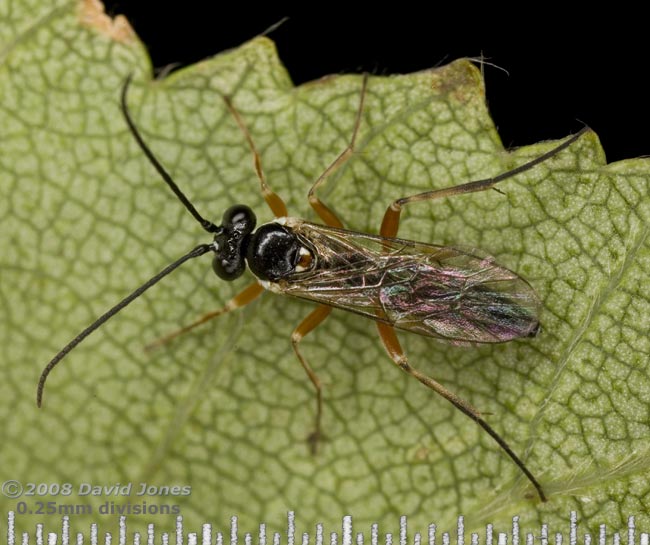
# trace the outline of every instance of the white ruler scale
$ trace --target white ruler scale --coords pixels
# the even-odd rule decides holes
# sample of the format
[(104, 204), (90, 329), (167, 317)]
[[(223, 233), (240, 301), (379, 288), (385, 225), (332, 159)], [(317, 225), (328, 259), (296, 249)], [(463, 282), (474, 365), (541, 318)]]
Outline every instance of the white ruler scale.
[(64, 516), (59, 527), (54, 530), (36, 522), (33, 534), (26, 532), (16, 535), (16, 513), (9, 511), (6, 521), (6, 534), (0, 527), (0, 535), (6, 535), (8, 545), (152, 545), (156, 544), (173, 545), (294, 545), (423, 545), (466, 545), (468, 541), (472, 545), (617, 545), (650, 545), (650, 533), (637, 531), (634, 516), (629, 516), (626, 530), (608, 530), (605, 525), (601, 525), (597, 536), (578, 533), (578, 520), (576, 512), (570, 512), (566, 534), (558, 533), (551, 537), (547, 525), (543, 525), (535, 535), (531, 533), (520, 534), (519, 517), (513, 517), (510, 533), (500, 532), (496, 534), (492, 524), (488, 524), (483, 535), (475, 532), (466, 537), (463, 517), (459, 515), (454, 539), (448, 532), (437, 533), (437, 525), (433, 523), (421, 531), (409, 535), (406, 516), (402, 516), (394, 532), (381, 533), (378, 523), (354, 534), (351, 515), (343, 517), (340, 530), (326, 534), (322, 524), (316, 524), (313, 536), (306, 532), (296, 537), (295, 512), (289, 512), (287, 519), (287, 532), (283, 535), (276, 531), (268, 537), (265, 523), (260, 524), (255, 532), (244, 532), (242, 541), (237, 516), (232, 516), (230, 527), (227, 531), (218, 530), (208, 523), (203, 524), (200, 532), (185, 532), (182, 515), (177, 517), (175, 533), (157, 532), (154, 524), (148, 524), (146, 536), (134, 531), (129, 537), (127, 516), (120, 516), (117, 535), (101, 531), (101, 524), (95, 523), (91, 524), (86, 534), (79, 532), (72, 535), (72, 517)]

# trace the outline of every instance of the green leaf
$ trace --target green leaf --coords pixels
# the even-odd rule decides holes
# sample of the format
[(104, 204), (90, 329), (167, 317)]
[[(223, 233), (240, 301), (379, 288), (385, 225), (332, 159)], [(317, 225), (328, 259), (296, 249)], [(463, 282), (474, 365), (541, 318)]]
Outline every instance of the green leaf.
[[(348, 144), (358, 106), (361, 77), (333, 76), (294, 88), (269, 39), (261, 38), (154, 82), (146, 51), (123, 20), (110, 21), (95, 2), (58, 1), (57, 7), (21, 0), (2, 5), (0, 108), (1, 340), (2, 478), (28, 483), (72, 483), (72, 493), (0, 499), (3, 510), (15, 509), (19, 500), (35, 511), (38, 501), (91, 505), (94, 515), (75, 518), (76, 524), (102, 520), (100, 505), (176, 505), (190, 527), (209, 520), (224, 528), (234, 513), (246, 529), (263, 520), (273, 529), (283, 527), (286, 510), (295, 510), (299, 529), (311, 529), (318, 520), (338, 527), (341, 515), (352, 514), (359, 526), (373, 521), (392, 526), (403, 513), (420, 530), (432, 520), (450, 530), (461, 513), (469, 530), (489, 521), (508, 529), (513, 514), (529, 529), (545, 521), (559, 529), (572, 509), (588, 527), (622, 528), (627, 514), (637, 514), (637, 526), (647, 525), (650, 380), (647, 373), (650, 323), (648, 160), (631, 160), (607, 166), (596, 136), (591, 132), (559, 156), (501, 185), (501, 190), (412, 205), (403, 214), (400, 237), (483, 249), (530, 281), (544, 302), (541, 336), (493, 347), (458, 348), (413, 335), (399, 335), (412, 363), (479, 408), (543, 483), (551, 501), (542, 505), (516, 467), (474, 423), (396, 368), (383, 352), (373, 323), (338, 311), (304, 341), (302, 350), (325, 385), (324, 429), (328, 439), (314, 458), (305, 443), (314, 419), (315, 395), (291, 348), (290, 333), (313, 306), (268, 294), (248, 308), (225, 316), (149, 355), (143, 345), (219, 306), (251, 280), (223, 283), (213, 275), (207, 258), (190, 262), (123, 311), (76, 349), (51, 373), (41, 411), (34, 404), (37, 379), (45, 363), (89, 322), (194, 245), (209, 240), (158, 177), (129, 134), (119, 110), (119, 92), (128, 73), (135, 73), (128, 104), (147, 142), (200, 211), (217, 222), (227, 206), (240, 201), (253, 207), (260, 222), (269, 220), (245, 138), (224, 106), (223, 94), (230, 95), (254, 137), (269, 184), (287, 201), (291, 215), (316, 219), (305, 198), (310, 185)], [(353, 230), (376, 233), (385, 208), (395, 198), (499, 174), (553, 147), (551, 142), (505, 152), (487, 111), (480, 72), (462, 59), (444, 67), (406, 76), (370, 77), (356, 154), (330, 179), (321, 194)], [(78, 496), (80, 483), (108, 486), (133, 482), (132, 496)], [(142, 481), (155, 486), (191, 486), (190, 496), (134, 496)], [(59, 515), (20, 515), (17, 529), (31, 530), (36, 522), (58, 525)], [(170, 529), (173, 516), (131, 516), (129, 527), (142, 529), (150, 519)]]

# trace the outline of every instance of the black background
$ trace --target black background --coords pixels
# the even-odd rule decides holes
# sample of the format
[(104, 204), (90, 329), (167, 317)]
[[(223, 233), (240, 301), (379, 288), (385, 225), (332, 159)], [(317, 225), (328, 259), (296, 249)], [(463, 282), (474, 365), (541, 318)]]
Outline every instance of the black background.
[(286, 15), (290, 18), (270, 34), (293, 80), (297, 84), (328, 74), (367, 71), (378, 74), (407, 73), (443, 64), (459, 57), (484, 55), (489, 61), (507, 70), (509, 74), (495, 68), (486, 68), (487, 96), (491, 112), (506, 146), (519, 146), (545, 139), (560, 138), (579, 129), (583, 121), (599, 134), (609, 161), (650, 154), (650, 84), (646, 82), (650, 60), (650, 32), (632, 27), (644, 23), (641, 14), (609, 12), (600, 22), (589, 21), (586, 13), (579, 13), (584, 19), (574, 23), (565, 21), (562, 6), (536, 13), (537, 7), (526, 4), (527, 13), (494, 13), (489, 5), (478, 8), (465, 5), (454, 11), (435, 4), (425, 4), (436, 13), (434, 17), (407, 3), (393, 2), (391, 12), (350, 3), (363, 12), (349, 13), (333, 3), (309, 3), (313, 8), (309, 15), (288, 13), (280, 9), (261, 11), (249, 4), (233, 12), (237, 6), (191, 0), (175, 2), (174, 6), (133, 0), (106, 0), (105, 5), (109, 15), (125, 14), (149, 50), (155, 67), (162, 68), (173, 63), (186, 65), (234, 47), (263, 32)]

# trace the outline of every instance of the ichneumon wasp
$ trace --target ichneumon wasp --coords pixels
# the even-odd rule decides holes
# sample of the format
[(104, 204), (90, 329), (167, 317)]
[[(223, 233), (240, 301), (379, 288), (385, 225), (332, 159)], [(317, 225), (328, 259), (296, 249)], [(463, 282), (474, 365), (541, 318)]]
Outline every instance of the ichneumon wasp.
[(291, 337), (294, 351), (316, 392), (315, 426), (310, 441), (313, 452), (321, 435), (322, 395), (321, 382), (299, 349), (300, 340), (328, 317), (334, 307), (374, 320), (386, 352), (397, 367), (440, 395), (484, 429), (506, 453), (533, 485), (542, 501), (547, 501), (543, 488), (524, 463), (475, 408), (439, 383), (410, 365), (394, 330), (399, 329), (457, 344), (499, 343), (522, 337), (534, 337), (539, 330), (539, 301), (532, 287), (514, 272), (495, 263), (493, 259), (458, 249), (397, 238), (401, 209), (409, 203), (484, 191), (553, 157), (576, 141), (587, 131), (586, 127), (551, 150), (520, 166), (494, 177), (396, 199), (385, 212), (378, 236), (346, 230), (335, 212), (317, 197), (317, 189), (353, 154), (362, 116), (368, 78), (366, 74), (363, 79), (358, 107), (350, 143), (314, 182), (308, 194), (309, 203), (325, 225), (316, 224), (288, 215), (285, 203), (267, 184), (261, 165), (261, 159), (246, 125), (228, 97), (224, 97), (225, 104), (242, 132), (251, 151), (262, 194), (275, 219), (256, 228), (256, 216), (247, 205), (234, 205), (225, 211), (219, 226), (201, 216), (143, 140), (128, 111), (127, 95), (131, 77), (126, 78), (121, 95), (121, 109), (129, 129), (142, 151), (174, 194), (200, 225), (213, 236), (212, 242), (199, 245), (161, 271), (109, 310), (70, 341), (44, 368), (37, 388), (37, 406), (41, 406), (46, 379), (54, 367), (85, 338), (138, 297), (188, 260), (212, 252), (214, 273), (223, 280), (231, 281), (243, 275), (247, 265), (256, 280), (228, 302), (222, 309), (205, 314), (194, 322), (158, 340), (152, 346), (161, 344), (215, 317), (250, 303), (266, 290), (315, 302), (319, 305), (295, 329)]

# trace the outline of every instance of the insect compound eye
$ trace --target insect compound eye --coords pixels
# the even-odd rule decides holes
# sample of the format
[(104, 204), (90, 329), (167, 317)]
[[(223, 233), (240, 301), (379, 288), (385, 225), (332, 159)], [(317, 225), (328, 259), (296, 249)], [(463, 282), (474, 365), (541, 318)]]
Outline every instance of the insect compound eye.
[(223, 227), (227, 230), (232, 231), (233, 235), (238, 233), (242, 236), (252, 233), (256, 224), (256, 218), (252, 210), (246, 205), (237, 204), (232, 206), (225, 211), (222, 219)]
[(216, 275), (222, 279), (229, 281), (236, 279), (243, 273), (246, 267), (245, 256), (250, 236), (256, 224), (256, 217), (250, 208), (244, 205), (234, 205), (226, 210), (223, 216), (222, 230), (214, 237), (215, 256), (213, 260), (213, 269)]
[(218, 255), (215, 255), (212, 265), (215, 273), (218, 277), (224, 280), (231, 281), (239, 277), (244, 272), (246, 267), (244, 259), (242, 256), (236, 256), (232, 258), (223, 258)]
[(251, 236), (246, 256), (249, 268), (259, 279), (274, 281), (278, 280), (293, 273), (300, 258), (300, 249), (301, 245), (296, 234), (285, 227), (275, 223), (271, 223), (262, 226)]

